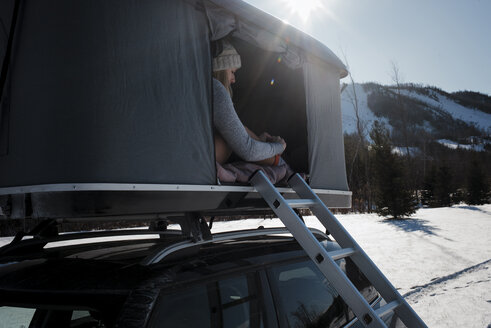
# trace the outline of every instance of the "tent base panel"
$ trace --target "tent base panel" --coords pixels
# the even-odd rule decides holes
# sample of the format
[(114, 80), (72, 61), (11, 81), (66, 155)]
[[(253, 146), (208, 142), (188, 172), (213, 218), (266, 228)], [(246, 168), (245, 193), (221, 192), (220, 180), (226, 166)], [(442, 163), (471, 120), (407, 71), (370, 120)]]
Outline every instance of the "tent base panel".
[[(218, 216), (248, 215), (272, 213), (269, 207), (254, 188), (249, 186), (195, 185), (164, 185), (80, 184), (78, 185), (49, 185), (9, 188), (0, 188), (0, 219), (12, 219), (33, 218), (37, 219), (66, 218), (99, 218), (103, 220), (108, 217), (131, 218), (137, 217), (146, 218), (155, 218), (161, 216), (179, 215), (190, 212), (198, 212), (203, 215)], [(351, 204), (351, 192), (344, 191), (315, 189), (316, 193), (329, 208), (349, 208)], [(287, 198), (298, 198), (293, 190), (289, 188), (277, 188)]]

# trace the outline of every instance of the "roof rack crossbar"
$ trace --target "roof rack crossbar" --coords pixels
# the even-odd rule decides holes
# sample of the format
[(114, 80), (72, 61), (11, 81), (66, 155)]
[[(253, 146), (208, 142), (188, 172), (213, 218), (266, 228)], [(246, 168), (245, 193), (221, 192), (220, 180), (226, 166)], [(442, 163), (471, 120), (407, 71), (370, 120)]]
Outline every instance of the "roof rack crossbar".
[(164, 235), (170, 235), (181, 236), (182, 232), (179, 230), (171, 230), (159, 231), (139, 229), (132, 229), (130, 230), (97, 231), (78, 233), (68, 233), (48, 238), (36, 238), (22, 240), (18, 240), (0, 248), (0, 255), (4, 256), (23, 249), (30, 252), (36, 249), (41, 249), (48, 244), (54, 242), (60, 242), (65, 241), (86, 239), (108, 237), (113, 237), (135, 235), (160, 235), (161, 237)]
[[(186, 240), (166, 247), (148, 256), (139, 263), (145, 266), (160, 262), (161, 261), (170, 255), (176, 252), (187, 248), (220, 242), (239, 239), (269, 235), (274, 235), (285, 234), (292, 235), (286, 228), (261, 228), (250, 230), (235, 231), (213, 234), (213, 238), (208, 240), (192, 241), (194, 240)], [(328, 236), (318, 229), (310, 228), (311, 232), (315, 235), (325, 238)]]

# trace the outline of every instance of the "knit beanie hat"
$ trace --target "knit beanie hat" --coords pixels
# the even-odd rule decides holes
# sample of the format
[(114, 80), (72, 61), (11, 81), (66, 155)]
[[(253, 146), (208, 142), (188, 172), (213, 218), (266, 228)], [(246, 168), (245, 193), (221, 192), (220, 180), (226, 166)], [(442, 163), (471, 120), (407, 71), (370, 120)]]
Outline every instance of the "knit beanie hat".
[(241, 67), (241, 60), (240, 56), (232, 45), (227, 40), (222, 40), (222, 45), (223, 49), (221, 53), (213, 59), (213, 71), (219, 71), (227, 69), (237, 69)]

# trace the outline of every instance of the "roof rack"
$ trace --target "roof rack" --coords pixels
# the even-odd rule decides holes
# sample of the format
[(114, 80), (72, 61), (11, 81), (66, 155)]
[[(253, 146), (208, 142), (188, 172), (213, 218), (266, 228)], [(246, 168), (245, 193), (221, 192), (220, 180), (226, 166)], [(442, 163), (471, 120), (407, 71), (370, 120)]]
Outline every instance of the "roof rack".
[[(270, 235), (291, 234), (286, 228), (270, 228), (266, 229), (261, 226), (256, 229), (227, 232), (212, 234), (210, 230), (214, 219), (210, 220), (209, 226), (200, 213), (186, 213), (185, 217), (181, 217), (176, 222), (181, 226), (181, 230), (173, 230), (167, 229), (168, 219), (162, 219), (151, 223), (148, 229), (112, 230), (69, 233), (63, 234), (58, 234), (58, 225), (66, 221), (59, 219), (44, 220), (29, 232), (19, 232), (14, 238), (10, 244), (0, 248), (0, 256), (17, 255), (41, 250), (47, 245), (51, 243), (108, 237), (113, 237), (157, 235), (161, 238), (174, 238), (175, 243), (171, 245), (167, 244), (157, 251), (143, 260), (140, 264), (147, 265), (159, 262), (169, 255), (183, 249), (191, 247), (214, 243), (260, 236)], [(328, 238), (325, 234), (316, 229), (311, 229), (312, 233), (323, 238)]]
[[(0, 256), (4, 256), (22, 253), (28, 253), (41, 250), (48, 244), (58, 242), (110, 237), (134, 236), (137, 235), (159, 235), (161, 239), (165, 236), (170, 237), (179, 237), (186, 238), (183, 234), (183, 230), (156, 230), (151, 226), (147, 229), (113, 230), (82, 232), (59, 234), (57, 228), (58, 220), (45, 220), (28, 233), (20, 232), (15, 236), (11, 243), (0, 248)], [(23, 237), (31, 237), (26, 239)]]
[[(173, 244), (155, 252), (155, 253), (148, 256), (139, 263), (143, 265), (150, 265), (161, 261), (170, 255), (174, 253), (187, 248), (205, 245), (215, 243), (261, 236), (274, 235), (282, 235), (286, 234), (291, 235), (290, 231), (285, 228), (263, 228), (259, 227), (259, 229), (235, 231), (213, 234), (212, 239), (196, 241), (187, 240)], [(328, 238), (327, 235), (318, 229), (310, 228), (310, 230), (313, 234), (323, 238)]]
[[(114, 230), (110, 230), (83, 232), (79, 232), (60, 234), (58, 227), (61, 223), (77, 222), (77, 219), (47, 219), (42, 221), (28, 232), (19, 231), (15, 236), (11, 243), (0, 249), (0, 255), (4, 255), (13, 251), (24, 248), (31, 250), (38, 248), (42, 248), (49, 243), (54, 242), (92, 238), (121, 236), (128, 235), (163, 235), (174, 235), (181, 236), (195, 240), (209, 239), (211, 235), (210, 229), (213, 222), (213, 218), (211, 218), (209, 227), (201, 213), (189, 212), (183, 216), (175, 217), (163, 217), (161, 216), (149, 218), (150, 224), (148, 229)], [(177, 223), (181, 226), (181, 230), (168, 230), (167, 228), (170, 221)], [(32, 237), (27, 239), (24, 237)]]

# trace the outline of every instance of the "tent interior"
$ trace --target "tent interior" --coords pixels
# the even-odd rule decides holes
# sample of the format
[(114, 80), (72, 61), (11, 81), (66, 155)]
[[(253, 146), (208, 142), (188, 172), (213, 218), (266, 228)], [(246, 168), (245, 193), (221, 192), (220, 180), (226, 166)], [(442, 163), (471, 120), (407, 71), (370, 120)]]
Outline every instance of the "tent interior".
[(242, 66), (236, 73), (236, 82), (233, 87), (234, 103), (243, 124), (258, 134), (265, 131), (273, 135), (277, 135), (283, 137), (287, 143), (287, 148), (283, 157), (295, 172), (308, 173), (308, 150), (306, 106), (303, 72), (301, 68), (292, 69), (282, 63), (281, 54), (263, 49), (236, 38), (232, 42), (241, 56)]
[[(0, 40), (1, 86), (0, 121), (0, 217), (32, 217), (41, 218), (137, 215), (192, 211), (248, 212), (265, 208), (265, 202), (250, 202), (259, 198), (253, 187), (218, 185), (213, 140), (211, 70), (214, 42), (227, 36), (242, 57), (242, 68), (236, 72), (237, 81), (233, 87), (233, 103), (244, 125), (259, 134), (265, 132), (283, 137), (288, 145), (283, 157), (294, 171), (309, 174), (311, 184), (330, 207), (350, 207), (351, 197), (346, 181), (340, 109), (339, 80), (345, 73), (345, 66), (325, 46), (299, 31), (239, 0), (230, 1), (172, 0), (139, 2), (137, 7), (130, 0), (120, 1), (116, 6), (108, 2), (59, 0), (28, 2), (5, 0), (0, 3), (0, 21), (5, 28)], [(282, 192), (294, 196), (290, 188), (281, 188)]]

